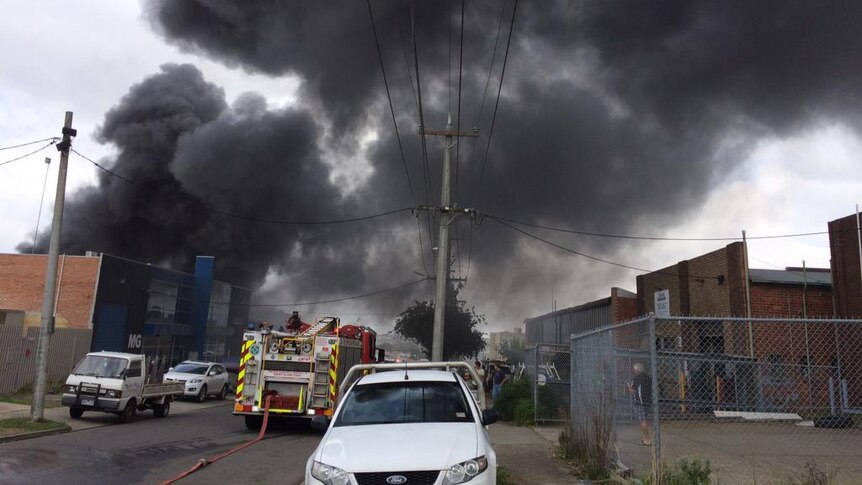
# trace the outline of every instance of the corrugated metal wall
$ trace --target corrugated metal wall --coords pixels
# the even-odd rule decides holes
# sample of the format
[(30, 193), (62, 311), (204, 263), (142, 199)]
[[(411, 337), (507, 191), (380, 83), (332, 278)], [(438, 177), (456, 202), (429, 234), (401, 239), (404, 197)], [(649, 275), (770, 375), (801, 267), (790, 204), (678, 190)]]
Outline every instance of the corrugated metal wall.
[(572, 334), (580, 333), (606, 325), (611, 321), (611, 310), (610, 303), (582, 308), (577, 307), (570, 309), (562, 310), (543, 316), (528, 319), (526, 323), (526, 345), (530, 346), (542, 343), (551, 343), (563, 345), (568, 345)]
[[(19, 322), (0, 324), (0, 394), (14, 393), (34, 381), (36, 366), (36, 354), (39, 332), (39, 327), (27, 327), (25, 330)], [(76, 329), (58, 328), (52, 336), (49, 350), (48, 381), (64, 381), (75, 364), (89, 351), (92, 334), (90, 329)]]

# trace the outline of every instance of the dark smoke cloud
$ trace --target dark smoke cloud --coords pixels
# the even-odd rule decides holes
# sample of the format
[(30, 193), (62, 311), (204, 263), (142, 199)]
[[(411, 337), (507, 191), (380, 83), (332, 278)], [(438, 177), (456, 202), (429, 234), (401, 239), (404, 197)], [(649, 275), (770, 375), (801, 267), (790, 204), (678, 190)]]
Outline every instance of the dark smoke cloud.
[[(755, 141), (764, 137), (791, 136), (822, 122), (839, 121), (858, 127), (860, 68), (862, 3), (848, 2), (828, 6), (798, 1), (735, 2), (521, 1), (485, 178), (479, 177), (495, 94), (483, 95), (500, 15), (505, 19), (490, 85), (496, 88), (512, 2), (468, 1), (464, 53), (462, 131), (478, 125), (482, 137), (459, 144), (458, 202), (493, 214), (605, 232), (657, 232), (656, 228), (671, 227), (701, 204), (712, 186), (745, 157)], [(115, 167), (141, 172), (174, 208), (177, 195), (232, 211), (268, 217), (308, 219), (371, 212), (412, 204), (392, 127), (365, 3), (360, 1), (324, 2), (149, 0), (147, 17), (169, 43), (230, 65), (275, 76), (293, 74), (302, 78), (300, 105), (294, 110), (269, 111), (261, 98), (248, 94), (228, 108), (217, 89), (197, 78), (200, 89), (186, 89), (188, 108), (160, 105), (159, 92), (179, 93), (183, 79), (169, 70), (137, 87), (106, 119), (104, 140), (121, 148)], [(105, 177), (100, 187), (79, 194), (89, 211), (79, 216), (82, 230), (68, 242), (104, 237), (117, 248), (174, 261), (215, 247), (233, 274), (254, 285), (270, 270), (287, 282), (262, 297), (338, 294), (402, 281), (419, 268), (415, 221), (396, 218), (346, 226), (304, 229), (225, 221), (188, 209), (194, 220), (163, 212), (159, 200), (148, 193), (120, 189)], [(550, 266), (539, 249), (488, 220), (474, 231), (473, 276), (468, 288), (479, 307), (511, 325), (535, 310), (546, 289), (586, 269), (606, 282), (613, 270), (573, 260)], [(410, 172), (420, 202), (439, 198), (439, 140), (429, 139), (433, 192), (426, 194), (415, 131), (418, 121), (412, 76), (411, 16), (409, 2), (376, 0), (372, 3)], [(422, 89), (427, 127), (443, 127), (447, 111), (457, 112), (456, 90), (449, 96), (448, 18), (454, 19), (451, 35), (457, 41), (460, 3), (416, 2), (416, 32), (422, 65)], [(371, 175), (343, 184), (331, 167), (362, 165), (358, 141), (371, 128), (379, 137), (366, 151)], [(576, 241), (578, 249), (637, 264), (637, 256), (615, 244)], [(145, 244), (114, 231), (142, 218), (145, 223), (130, 234), (162, 229), (165, 240)], [(156, 77), (168, 85), (147, 95), (135, 94)], [(569, 303), (606, 293), (589, 285)], [(453, 88), (457, 88), (457, 42), (452, 49)], [(108, 227), (93, 222), (94, 215), (121, 221)], [(407, 301), (403, 293), (375, 306)], [(115, 127), (131, 130), (128, 137), (113, 135)], [(459, 235), (467, 238), (466, 220), (458, 224)], [(171, 68), (188, 74), (191, 67)]]
[[(67, 222), (63, 234), (63, 250), (69, 252), (100, 251), (189, 270), (195, 255), (215, 255), (218, 277), (234, 283), (257, 287), (269, 271), (287, 274), (302, 286), (301, 295), (315, 295), (330, 286), (339, 269), (360, 274), (373, 249), (365, 245), (381, 237), (393, 238), (399, 227), (390, 223), (382, 230), (377, 222), (363, 227), (310, 229), (247, 219), (290, 220), (338, 219), (354, 209), (330, 181), (330, 171), (318, 150), (319, 127), (307, 112), (290, 109), (268, 111), (264, 98), (248, 93), (227, 107), (222, 90), (204, 80), (199, 70), (192, 65), (165, 65), (160, 73), (131, 88), (129, 94), (107, 114), (99, 138), (118, 147), (118, 156), (108, 163), (112, 170), (134, 184), (103, 173), (98, 187), (88, 187), (72, 195), (66, 209)], [(355, 290), (367, 282), (353, 277), (344, 287)], [(42, 251), (47, 245), (47, 236), (37, 244)], [(248, 218), (224, 216), (213, 211), (225, 212)]]

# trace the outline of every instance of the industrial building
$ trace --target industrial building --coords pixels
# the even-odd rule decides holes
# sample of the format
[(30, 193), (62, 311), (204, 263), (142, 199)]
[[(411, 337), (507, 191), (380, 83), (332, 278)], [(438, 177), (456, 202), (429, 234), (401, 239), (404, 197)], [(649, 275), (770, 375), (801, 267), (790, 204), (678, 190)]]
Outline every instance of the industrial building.
[[(58, 261), (57, 294), (54, 316), (55, 337), (51, 341), (52, 354), (57, 353), (57, 375), (66, 372), (79, 357), (89, 351), (109, 350), (164, 356), (170, 363), (190, 358), (216, 360), (238, 354), (242, 333), (247, 323), (251, 293), (248, 289), (213, 279), (214, 257), (197, 256), (194, 274), (182, 272), (106, 254), (88, 253), (83, 256), (62, 255)], [(1, 254), (0, 260), (0, 339), (7, 365), (3, 373), (16, 375), (15, 386), (29, 381), (29, 361), (35, 360), (36, 340), (40, 323), (47, 259), (47, 255)]]

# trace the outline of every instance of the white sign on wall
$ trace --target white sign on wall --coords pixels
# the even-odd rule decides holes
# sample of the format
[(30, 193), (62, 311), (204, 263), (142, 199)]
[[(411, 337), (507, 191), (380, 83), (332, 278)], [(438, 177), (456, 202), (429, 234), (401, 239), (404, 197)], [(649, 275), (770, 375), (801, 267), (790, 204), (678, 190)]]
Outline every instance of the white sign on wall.
[(655, 291), (654, 296), (654, 300), (655, 316), (662, 318), (670, 318), (670, 304), (669, 289), (664, 289), (662, 290)]

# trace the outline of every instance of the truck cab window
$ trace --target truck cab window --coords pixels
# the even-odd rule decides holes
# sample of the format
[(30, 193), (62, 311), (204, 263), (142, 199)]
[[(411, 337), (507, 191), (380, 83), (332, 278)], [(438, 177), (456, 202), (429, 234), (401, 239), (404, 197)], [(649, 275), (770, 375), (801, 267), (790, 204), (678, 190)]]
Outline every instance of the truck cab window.
[(128, 369), (126, 373), (126, 377), (139, 377), (143, 374), (141, 372), (142, 368), (141, 365), (141, 361), (138, 360), (130, 362)]

